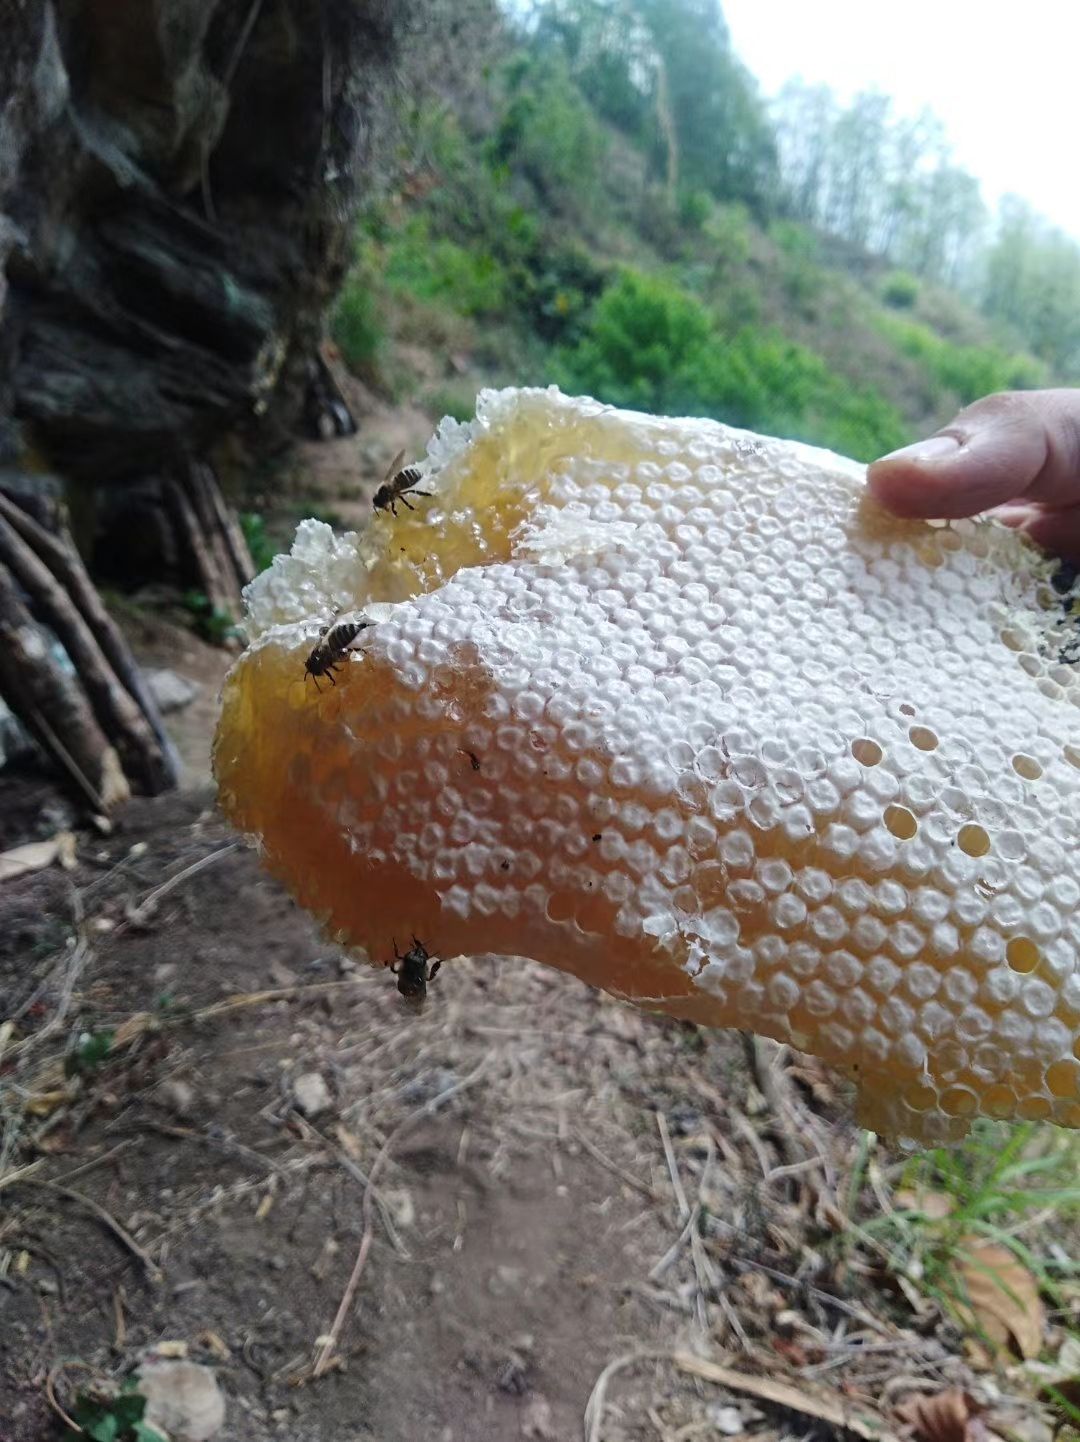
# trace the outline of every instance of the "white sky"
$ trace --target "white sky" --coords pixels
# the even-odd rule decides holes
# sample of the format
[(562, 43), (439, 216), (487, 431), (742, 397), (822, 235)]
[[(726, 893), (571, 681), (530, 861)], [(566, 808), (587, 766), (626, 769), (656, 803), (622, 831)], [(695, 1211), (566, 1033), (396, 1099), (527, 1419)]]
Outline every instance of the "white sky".
[(916, 0), (720, 0), (735, 50), (770, 98), (791, 76), (829, 85), (845, 100), (861, 89), (878, 89), (894, 97), (897, 112), (911, 115), (928, 105), (943, 121), (959, 164), (979, 178), (991, 207), (1003, 192), (1020, 194), (1049, 219), (1080, 240), (1080, 5), (1070, 0)]

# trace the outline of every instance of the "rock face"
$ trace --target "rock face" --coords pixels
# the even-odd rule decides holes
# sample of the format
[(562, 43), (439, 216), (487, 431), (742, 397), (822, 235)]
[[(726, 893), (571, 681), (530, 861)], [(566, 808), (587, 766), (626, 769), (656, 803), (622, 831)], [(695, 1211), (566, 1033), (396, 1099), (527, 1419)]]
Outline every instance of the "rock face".
[(178, 457), (198, 455), (241, 417), (262, 413), (268, 426), (291, 427), (302, 402), (305, 369), (316, 350), (322, 313), (348, 261), (348, 221), (355, 190), (363, 103), (386, 67), (401, 9), (386, 0), (0, 0), (0, 467), (26, 472), (56, 471), (78, 487), (151, 480), (172, 470)]

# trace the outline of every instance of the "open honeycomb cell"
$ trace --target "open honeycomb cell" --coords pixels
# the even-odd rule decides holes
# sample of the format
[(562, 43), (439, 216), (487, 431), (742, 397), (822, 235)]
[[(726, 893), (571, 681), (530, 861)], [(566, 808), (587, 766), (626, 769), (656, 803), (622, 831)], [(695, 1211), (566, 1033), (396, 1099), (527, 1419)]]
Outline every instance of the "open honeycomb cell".
[[(417, 934), (433, 954), (529, 955), (652, 1008), (711, 1025), (746, 1027), (818, 1054), (855, 1077), (864, 1124), (921, 1141), (960, 1137), (974, 1115), (1080, 1122), (1080, 924), (1075, 856), (1080, 805), (1080, 681), (1057, 661), (1045, 561), (1013, 534), (988, 522), (910, 523), (884, 515), (864, 494), (862, 468), (829, 453), (701, 422), (626, 413), (550, 390), (483, 392), (473, 423), (442, 422), (421, 469), (431, 498), (345, 537), (312, 520), (247, 592), (249, 645), (227, 681), (214, 761), (223, 805), (236, 827), (258, 838), (268, 864), (334, 935), (385, 962), (394, 942)], [(305, 658), (333, 618), (370, 620), (345, 653), (334, 685), (304, 675)]]

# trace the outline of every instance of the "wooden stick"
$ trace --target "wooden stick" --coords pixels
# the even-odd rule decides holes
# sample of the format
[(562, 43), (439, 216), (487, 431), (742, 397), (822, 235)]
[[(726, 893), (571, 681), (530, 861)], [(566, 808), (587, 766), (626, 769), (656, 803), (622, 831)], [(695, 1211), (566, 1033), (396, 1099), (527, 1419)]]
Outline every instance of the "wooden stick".
[(0, 514), (31, 548), (66, 589), (74, 605), (89, 627), (115, 675), (142, 711), (157, 738), (174, 785), (180, 774), (179, 756), (164, 725), (159, 711), (121, 631), (109, 613), (83, 564), (71, 535), (64, 525), (54, 535), (0, 491)]
[(42, 747), (96, 811), (104, 811), (130, 794), (118, 759), (79, 689), (59, 670), (21, 598), (10, 570), (0, 561), (0, 694)]
[(437, 1095), (408, 1115), (387, 1136), (369, 1172), (362, 1203), (364, 1230), (354, 1265), (329, 1333), (322, 1339), (311, 1373), (313, 1379), (322, 1376), (331, 1364), (352, 1305), (373, 1239), (372, 1211), (374, 1183), (395, 1142), (415, 1123), (434, 1112), (443, 1103), (475, 1083), (486, 1069), (491, 1057), (485, 1056), (474, 1070), (461, 1080)]
[(113, 672), (91, 629), (53, 573), (0, 514), (0, 558), (38, 606), (68, 654), (103, 732), (116, 746), (127, 771), (147, 794), (157, 794), (169, 788), (174, 779), (158, 742), (144, 714)]

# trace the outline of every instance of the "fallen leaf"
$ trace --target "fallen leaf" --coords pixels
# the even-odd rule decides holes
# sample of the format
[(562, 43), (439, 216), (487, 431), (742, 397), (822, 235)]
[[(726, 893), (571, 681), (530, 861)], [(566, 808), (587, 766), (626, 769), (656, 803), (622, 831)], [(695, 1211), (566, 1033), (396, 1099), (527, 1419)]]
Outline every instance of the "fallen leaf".
[(958, 1243), (954, 1266), (958, 1295), (952, 1306), (959, 1321), (972, 1330), (999, 1354), (1014, 1354), (1026, 1359), (1036, 1357), (1041, 1349), (1045, 1324), (1045, 1315), (1036, 1278), (1018, 1259), (1012, 1250), (971, 1234)]
[(0, 853), (0, 883), (50, 866), (58, 859), (69, 869), (74, 863), (75, 838), (71, 832), (61, 832), (46, 841), (30, 843)]
[(896, 1434), (889, 1431), (883, 1415), (863, 1404), (854, 1404), (839, 1393), (803, 1385), (795, 1386), (776, 1379), (746, 1374), (688, 1353), (674, 1353), (672, 1360), (681, 1371), (808, 1417), (822, 1421), (868, 1442), (896, 1442)]
[(898, 1208), (902, 1210), (918, 1212), (930, 1220), (941, 1220), (951, 1215), (954, 1208), (953, 1198), (946, 1194), (919, 1189), (913, 1190), (903, 1189), (896, 1192), (894, 1199)]
[(920, 1442), (984, 1442), (988, 1434), (980, 1415), (983, 1410), (968, 1393), (954, 1387), (933, 1395), (915, 1395), (896, 1407), (896, 1415), (912, 1429), (913, 1436)]
[(214, 1354), (220, 1361), (231, 1361), (231, 1350), (218, 1333), (211, 1330), (207, 1330), (198, 1334), (196, 1341)]

